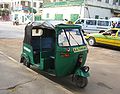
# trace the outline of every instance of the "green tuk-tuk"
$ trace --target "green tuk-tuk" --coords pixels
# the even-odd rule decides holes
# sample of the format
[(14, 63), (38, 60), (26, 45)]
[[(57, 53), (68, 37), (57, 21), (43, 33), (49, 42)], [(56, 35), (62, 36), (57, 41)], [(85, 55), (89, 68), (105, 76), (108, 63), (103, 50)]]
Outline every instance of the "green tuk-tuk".
[(78, 87), (83, 88), (87, 85), (88, 81), (87, 78), (89, 75), (89, 67), (84, 65), (86, 61), (88, 51), (85, 40), (81, 31), (81, 26), (70, 24), (53, 24), (49, 22), (44, 22), (40, 23), (36, 22), (33, 22), (26, 25), (25, 30), (25, 34), (23, 44), (23, 50), (21, 56), (21, 61), (19, 61), (28, 67), (29, 67), (32, 65), (38, 66), (37, 67), (41, 70), (47, 72), (51, 74), (51, 73), (58, 77), (62, 77), (70, 75), (72, 75), (73, 80), (76, 84)]

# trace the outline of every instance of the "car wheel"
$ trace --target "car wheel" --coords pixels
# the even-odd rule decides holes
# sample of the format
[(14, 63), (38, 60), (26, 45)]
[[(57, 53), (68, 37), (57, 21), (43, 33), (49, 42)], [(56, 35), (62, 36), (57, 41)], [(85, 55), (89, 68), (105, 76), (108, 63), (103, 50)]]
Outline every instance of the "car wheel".
[(88, 40), (88, 44), (91, 46), (94, 46), (95, 44), (96, 43), (94, 38), (92, 37), (91, 36)]

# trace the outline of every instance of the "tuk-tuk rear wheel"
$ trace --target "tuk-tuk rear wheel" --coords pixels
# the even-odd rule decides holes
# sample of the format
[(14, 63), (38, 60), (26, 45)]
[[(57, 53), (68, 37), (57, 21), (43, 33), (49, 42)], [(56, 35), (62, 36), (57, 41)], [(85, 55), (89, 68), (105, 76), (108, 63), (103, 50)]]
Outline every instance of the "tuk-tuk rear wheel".
[(29, 61), (24, 58), (23, 63), (23, 64), (29, 68), (30, 68), (30, 63), (28, 62)]
[(87, 86), (88, 82), (88, 81), (87, 77), (75, 76), (75, 83), (78, 88), (83, 88)]

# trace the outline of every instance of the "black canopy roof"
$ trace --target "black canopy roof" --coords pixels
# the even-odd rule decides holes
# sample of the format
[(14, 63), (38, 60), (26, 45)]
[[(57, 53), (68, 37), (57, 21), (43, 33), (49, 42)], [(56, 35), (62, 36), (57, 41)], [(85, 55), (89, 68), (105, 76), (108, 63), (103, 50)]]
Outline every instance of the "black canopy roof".
[(36, 29), (35, 28), (37, 29), (38, 28), (46, 30), (45, 29), (55, 30), (55, 25), (58, 25), (56, 24), (61, 23), (56, 21), (57, 22), (54, 21), (51, 25), (51, 22), (45, 21), (44, 22), (42, 21), (40, 22), (32, 22), (27, 24), (25, 28), (25, 34), (24, 39), (24, 43), (30, 44), (30, 42), (32, 35), (31, 37), (32, 33), (32, 29)]
[(69, 25), (71, 24), (66, 24), (66, 22), (64, 21), (41, 21), (39, 22), (32, 22), (27, 24), (25, 28), (25, 34), (24, 39), (24, 43), (30, 44), (30, 42), (32, 35), (32, 29), (37, 29), (37, 28), (45, 30), (50, 31), (54, 30), (55, 32), (55, 27), (58, 27), (56, 26), (64, 28), (62, 27), (71, 27), (78, 28), (81, 26), (77, 25), (71, 25), (73, 24)]

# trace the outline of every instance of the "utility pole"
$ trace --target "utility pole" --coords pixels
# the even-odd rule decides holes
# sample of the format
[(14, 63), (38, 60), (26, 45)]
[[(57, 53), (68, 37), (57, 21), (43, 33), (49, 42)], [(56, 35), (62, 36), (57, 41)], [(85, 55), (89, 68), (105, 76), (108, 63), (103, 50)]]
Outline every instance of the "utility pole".
[[(88, 13), (88, 17), (90, 18), (90, 13), (88, 7), (87, 0), (84, 0), (84, 9), (86, 9)], [(84, 11), (85, 13), (85, 10)]]
[(31, 9), (32, 17), (32, 23), (34, 21), (34, 17), (33, 8), (33, 0), (31, 2), (31, 7), (32, 11)]

